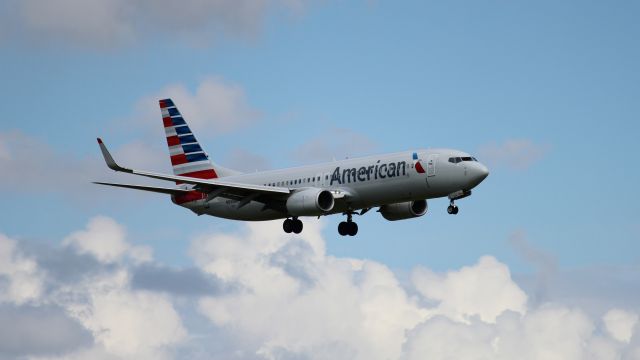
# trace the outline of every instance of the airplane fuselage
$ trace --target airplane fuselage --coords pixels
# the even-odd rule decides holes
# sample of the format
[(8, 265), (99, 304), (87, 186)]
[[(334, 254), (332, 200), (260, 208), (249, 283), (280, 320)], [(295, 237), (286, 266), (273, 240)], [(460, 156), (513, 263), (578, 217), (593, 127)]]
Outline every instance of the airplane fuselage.
[[(295, 191), (299, 191), (310, 188), (319, 188), (331, 191), (337, 199), (345, 196), (345, 201), (337, 203), (326, 215), (377, 207), (388, 204), (444, 197), (459, 190), (471, 190), (488, 174), (485, 166), (476, 161), (453, 163), (447, 159), (469, 157), (465, 152), (448, 149), (428, 149), (354, 158), (307, 166), (250, 173), (225, 177), (226, 181), (239, 183), (289, 188)], [(280, 219), (292, 216), (285, 211), (266, 208), (262, 202), (252, 201), (238, 208), (239, 200), (219, 197), (208, 199), (206, 194), (195, 192), (187, 196), (173, 196), (173, 202), (187, 208), (200, 215), (205, 214), (229, 219), (258, 221)]]

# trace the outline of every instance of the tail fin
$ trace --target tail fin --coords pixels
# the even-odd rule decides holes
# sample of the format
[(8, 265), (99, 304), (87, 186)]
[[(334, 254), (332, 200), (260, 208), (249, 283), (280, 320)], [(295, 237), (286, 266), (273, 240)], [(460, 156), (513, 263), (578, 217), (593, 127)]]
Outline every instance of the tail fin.
[(171, 99), (164, 99), (159, 101), (168, 145), (173, 172), (176, 175), (186, 176), (203, 179), (211, 179), (218, 178), (218, 174), (208, 156), (203, 150), (175, 105)]

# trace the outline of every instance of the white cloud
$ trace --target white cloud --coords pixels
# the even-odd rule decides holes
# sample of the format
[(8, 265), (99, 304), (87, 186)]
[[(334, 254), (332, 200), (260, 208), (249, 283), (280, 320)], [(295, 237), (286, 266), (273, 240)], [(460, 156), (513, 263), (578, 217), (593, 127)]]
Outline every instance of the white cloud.
[(476, 265), (467, 267), (441, 275), (424, 268), (415, 269), (412, 280), (418, 290), (425, 298), (439, 302), (437, 312), (457, 321), (467, 321), (472, 317), (477, 316), (485, 322), (494, 322), (497, 316), (507, 310), (514, 311), (522, 314), (525, 313), (527, 296), (512, 280), (508, 267), (489, 255), (481, 258)]
[(357, 261), (326, 256), (317, 221), (306, 221), (304, 236), (293, 239), (282, 232), (278, 222), (248, 225), (248, 234), (204, 237), (195, 241), (191, 251), (197, 263), (202, 269), (228, 281), (236, 282), (242, 290), (228, 295), (203, 298), (200, 303), (200, 310), (218, 326), (228, 328), (260, 343), (257, 352), (266, 358), (276, 358), (282, 352), (317, 358), (398, 358), (405, 330), (417, 324), (427, 314), (406, 293), (391, 271), (384, 265), (368, 261)]
[(610, 309), (603, 317), (606, 329), (613, 338), (619, 341), (628, 343), (632, 338), (635, 326), (638, 324), (639, 317), (637, 313), (627, 311), (620, 309)]
[(108, 352), (123, 358), (138, 359), (158, 359), (167, 357), (166, 349), (185, 341), (187, 332), (182, 324), (181, 318), (174, 308), (170, 300), (163, 295), (141, 291), (131, 291), (117, 288), (104, 291), (96, 289), (91, 292), (90, 302), (85, 306), (85, 311), (76, 314), (83, 325), (93, 332), (95, 340), (103, 346)]
[(327, 131), (299, 146), (293, 153), (293, 158), (298, 161), (306, 163), (311, 162), (326, 162), (335, 159), (342, 159), (346, 157), (353, 157), (367, 154), (376, 149), (377, 145), (374, 141), (362, 134), (349, 129), (335, 128)]
[(16, 241), (0, 233), (0, 302), (11, 302), (15, 304), (22, 304), (29, 301), (38, 299), (41, 295), (43, 291), (43, 275), (39, 269), (35, 260), (27, 257), (22, 254), (17, 247)]
[[(122, 182), (121, 174), (117, 174), (107, 168), (96, 143), (94, 152), (88, 156), (80, 157), (75, 154), (67, 154), (54, 148), (49, 144), (37, 138), (18, 131), (0, 132), (0, 165), (0, 186), (4, 191), (19, 192), (26, 192), (30, 194), (45, 192), (62, 192), (73, 198), (80, 200), (86, 198), (86, 193), (91, 193), (92, 199), (105, 193), (98, 191), (99, 187), (90, 183), (97, 180)], [(120, 162), (129, 166), (136, 166), (151, 170), (159, 168), (168, 171), (169, 157), (166, 148), (156, 151), (141, 143), (130, 143), (113, 150), (114, 157)]]
[[(158, 100), (166, 98), (171, 98), (197, 137), (202, 134), (207, 135), (220, 135), (247, 125), (258, 117), (259, 112), (248, 105), (247, 99), (243, 89), (239, 85), (228, 82), (216, 77), (209, 77), (202, 80), (193, 93), (183, 85), (179, 84), (168, 85), (154, 94), (144, 97), (138, 101), (136, 107), (138, 113), (134, 116), (143, 120), (145, 126), (156, 134), (160, 134), (163, 129)], [(163, 133), (157, 137), (165, 137)]]
[(445, 317), (437, 317), (429, 320), (419, 326), (409, 334), (405, 349), (404, 358), (409, 359), (521, 359), (525, 360), (530, 359), (588, 359), (593, 352), (592, 345), (602, 347), (603, 344), (593, 345), (601, 339), (594, 333), (594, 324), (582, 311), (553, 306), (532, 310), (525, 315), (509, 312), (505, 312), (497, 318), (495, 323), (488, 323), (476, 320), (469, 323), (461, 323)]
[(124, 228), (112, 219), (104, 216), (98, 216), (91, 219), (87, 225), (86, 229), (74, 232), (65, 238), (63, 242), (65, 245), (72, 246), (81, 254), (90, 254), (102, 263), (111, 263), (119, 261), (123, 258), (127, 253), (133, 261), (137, 263), (147, 262), (152, 260), (152, 252), (150, 247), (144, 246), (133, 246), (126, 241), (126, 233)]
[(484, 145), (479, 148), (478, 153), (480, 160), (491, 166), (504, 166), (516, 170), (523, 170), (527, 169), (540, 160), (550, 151), (551, 147), (547, 144), (537, 144), (528, 139), (509, 139), (500, 144), (496, 143), (492, 143)]
[(19, 10), (14, 9), (1, 20), (10, 21), (13, 31), (39, 43), (52, 42), (101, 49), (135, 44), (150, 38), (183, 38), (195, 45), (208, 45), (223, 34), (244, 38), (253, 38), (259, 33), (266, 17), (270, 11), (284, 9), (297, 14), (304, 8), (304, 0), (216, 0), (212, 1), (186, 0), (178, 2), (166, 0), (138, 0), (134, 1), (118, 0), (25, 0), (15, 4)]
[[(93, 358), (145, 359), (200, 358), (280, 359), (287, 358), (339, 359), (555, 359), (635, 359), (640, 352), (640, 340), (636, 332), (638, 321), (636, 309), (622, 310), (611, 307), (601, 320), (582, 308), (557, 302), (528, 303), (526, 293), (515, 283), (507, 266), (491, 256), (481, 257), (475, 264), (441, 273), (420, 266), (413, 271), (410, 281), (403, 281), (385, 265), (371, 260), (331, 256), (326, 253), (321, 220), (307, 219), (302, 235), (283, 234), (280, 222), (249, 223), (240, 232), (205, 234), (193, 239), (190, 254), (196, 267), (181, 269), (155, 262), (140, 267), (135, 263), (138, 251), (126, 241), (126, 230), (112, 219), (98, 216), (89, 221), (85, 229), (73, 233), (64, 242), (74, 244), (43, 255), (26, 255), (17, 242), (0, 236), (0, 284), (4, 285), (21, 268), (38, 281), (37, 296), (26, 296), (32, 308), (9, 315), (15, 321), (30, 320), (37, 311), (50, 317), (52, 324), (64, 323), (68, 331), (54, 344), (43, 343), (40, 338), (25, 339), (23, 348), (12, 350), (14, 354), (70, 359)], [(8, 287), (0, 287), (0, 299), (11, 302)], [(66, 277), (68, 262), (81, 273)], [(41, 310), (39, 306), (53, 307), (57, 312)], [(63, 258), (53, 262), (51, 256)]]

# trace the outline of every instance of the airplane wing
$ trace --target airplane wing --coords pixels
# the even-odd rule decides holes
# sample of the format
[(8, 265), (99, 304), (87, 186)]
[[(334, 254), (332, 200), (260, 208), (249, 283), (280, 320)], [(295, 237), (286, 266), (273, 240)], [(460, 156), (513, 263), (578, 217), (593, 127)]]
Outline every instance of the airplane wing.
[[(275, 200), (281, 200), (286, 198), (291, 192), (289, 188), (265, 186), (250, 184), (230, 182), (218, 179), (211, 180), (175, 175), (164, 174), (131, 169), (123, 167), (117, 164), (101, 139), (99, 137), (97, 140), (106, 163), (108, 167), (115, 171), (128, 173), (167, 181), (171, 181), (194, 185), (196, 189), (210, 194), (211, 198), (218, 196), (237, 198), (246, 198), (250, 196), (254, 198), (267, 198)], [(134, 185), (120, 186), (120, 187), (135, 188)], [(119, 186), (117, 185), (108, 184), (114, 186)]]
[(184, 189), (172, 188), (157, 187), (149, 186), (138, 185), (128, 184), (115, 183), (99, 182), (92, 182), (95, 184), (111, 186), (116, 187), (126, 188), (138, 190), (175, 195), (184, 194), (189, 193), (189, 190)]

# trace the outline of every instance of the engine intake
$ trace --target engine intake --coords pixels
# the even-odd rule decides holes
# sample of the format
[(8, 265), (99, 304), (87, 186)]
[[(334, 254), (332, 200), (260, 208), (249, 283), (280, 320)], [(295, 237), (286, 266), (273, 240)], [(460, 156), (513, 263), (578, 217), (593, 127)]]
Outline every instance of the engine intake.
[(405, 202), (390, 204), (381, 206), (379, 211), (383, 217), (387, 220), (392, 221), (408, 219), (423, 216), (427, 211), (427, 200), (418, 200), (414, 201)]
[(290, 195), (286, 202), (286, 207), (289, 214), (295, 216), (314, 216), (323, 214), (331, 211), (335, 204), (334, 197), (330, 191), (316, 188), (310, 188), (296, 192)]

